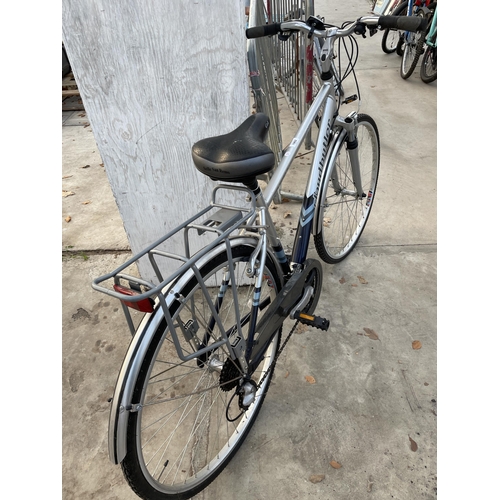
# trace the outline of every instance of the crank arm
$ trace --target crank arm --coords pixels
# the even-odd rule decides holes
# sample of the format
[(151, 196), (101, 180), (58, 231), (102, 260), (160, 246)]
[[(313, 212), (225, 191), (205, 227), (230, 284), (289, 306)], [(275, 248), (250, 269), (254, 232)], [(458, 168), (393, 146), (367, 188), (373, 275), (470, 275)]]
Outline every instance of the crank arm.
[(315, 289), (311, 286), (307, 286), (304, 291), (304, 293), (301, 299), (298, 304), (296, 304), (290, 313), (290, 319), (296, 319), (295, 314), (300, 312), (305, 306), (313, 295)]

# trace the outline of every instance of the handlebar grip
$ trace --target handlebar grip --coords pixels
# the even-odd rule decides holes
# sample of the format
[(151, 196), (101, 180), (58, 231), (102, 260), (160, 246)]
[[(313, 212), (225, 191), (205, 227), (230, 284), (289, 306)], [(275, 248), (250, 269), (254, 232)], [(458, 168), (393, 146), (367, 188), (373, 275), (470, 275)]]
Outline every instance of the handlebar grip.
[(273, 23), (265, 25), (252, 27), (246, 30), (246, 37), (249, 39), (275, 35), (281, 31), (281, 23)]
[(411, 32), (423, 31), (427, 28), (427, 20), (424, 18), (416, 16), (379, 16), (379, 26), (383, 29), (389, 28), (398, 29), (406, 31), (413, 31)]

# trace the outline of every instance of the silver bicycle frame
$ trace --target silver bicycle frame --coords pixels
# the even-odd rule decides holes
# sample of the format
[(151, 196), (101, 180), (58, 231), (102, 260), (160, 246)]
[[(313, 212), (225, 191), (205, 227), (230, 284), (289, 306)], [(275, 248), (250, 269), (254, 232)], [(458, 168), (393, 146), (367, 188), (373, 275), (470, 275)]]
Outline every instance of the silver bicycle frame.
[[(185, 257), (169, 254), (155, 250), (156, 246), (167, 239), (171, 233), (140, 253), (138, 257), (148, 255), (151, 259), (156, 254), (180, 260), (183, 264), (176, 274), (164, 280), (158, 286), (140, 281), (149, 286), (149, 291), (138, 296), (129, 298), (132, 303), (157, 294), (160, 306), (151, 314), (146, 314), (134, 336), (121, 369), (115, 389), (110, 415), (108, 444), (110, 457), (115, 464), (121, 462), (127, 453), (126, 434), (129, 412), (139, 411), (140, 407), (132, 401), (133, 390), (146, 353), (161, 320), (165, 317), (168, 327), (165, 331), (175, 332), (175, 326), (169, 312), (175, 293), (181, 291), (188, 280), (195, 276), (200, 284), (204, 281), (197, 270), (223, 251), (230, 257), (232, 247), (248, 243), (255, 249), (249, 262), (249, 274), (255, 273), (257, 284), (261, 285), (268, 246), (281, 248), (280, 253), (270, 254), (277, 268), (285, 257), (269, 212), (269, 207), (320, 109), (324, 106), (316, 148), (304, 194), (292, 259), (292, 263), (302, 263), (306, 256), (309, 239), (317, 223), (314, 219), (317, 196), (325, 174), (325, 162), (333, 147), (346, 134), (353, 133), (352, 123), (347, 118), (352, 118), (355, 123), (356, 113), (352, 113), (345, 119), (338, 116), (334, 78), (324, 82), (292, 141), (286, 150), (268, 185), (262, 193), (255, 195), (247, 190), (254, 208), (246, 212), (241, 208), (219, 206), (226, 210), (235, 210), (239, 215), (221, 230), (212, 229), (220, 233), (217, 240), (203, 250), (200, 256), (191, 257), (188, 249)], [(137, 256), (113, 272), (94, 280), (93, 288), (123, 300), (123, 296), (116, 292), (104, 289), (99, 283), (113, 278), (117, 284), (121, 274), (127, 265), (136, 260)], [(232, 357), (242, 359), (244, 343), (233, 350), (222, 325), (218, 325), (223, 335), (219, 342), (227, 347)], [(171, 232), (172, 234), (190, 228), (204, 231), (212, 228), (195, 223), (195, 219), (207, 212), (208, 208)], [(174, 343), (181, 359), (187, 360), (213, 349), (216, 343), (188, 356), (183, 356), (175, 337)], [(212, 207), (219, 207), (215, 199), (215, 191), (224, 187), (220, 185), (214, 189)], [(228, 237), (236, 229), (242, 234), (233, 240)], [(340, 130), (339, 134), (330, 142), (330, 136), (334, 129)], [(253, 232), (244, 236), (245, 230), (251, 228), (259, 232), (258, 236)], [(217, 322), (217, 311), (212, 307), (211, 312)], [(360, 164), (350, 159), (354, 169)], [(231, 186), (224, 186), (230, 189), (244, 189)], [(258, 298), (254, 298), (254, 307), (258, 302)], [(259, 218), (260, 225), (253, 224)], [(358, 153), (353, 150), (353, 158)], [(254, 265), (259, 259), (259, 266)], [(126, 280), (128, 275), (121, 275)], [(174, 283), (172, 289), (169, 283)]]

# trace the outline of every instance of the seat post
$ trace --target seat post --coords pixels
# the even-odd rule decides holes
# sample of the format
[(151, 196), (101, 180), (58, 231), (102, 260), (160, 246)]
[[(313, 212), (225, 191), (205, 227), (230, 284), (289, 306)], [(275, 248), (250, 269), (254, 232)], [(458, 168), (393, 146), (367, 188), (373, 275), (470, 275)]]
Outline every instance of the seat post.
[(254, 193), (256, 197), (261, 193), (261, 190), (256, 177), (252, 177), (254, 178), (245, 179), (241, 181), (244, 185)]

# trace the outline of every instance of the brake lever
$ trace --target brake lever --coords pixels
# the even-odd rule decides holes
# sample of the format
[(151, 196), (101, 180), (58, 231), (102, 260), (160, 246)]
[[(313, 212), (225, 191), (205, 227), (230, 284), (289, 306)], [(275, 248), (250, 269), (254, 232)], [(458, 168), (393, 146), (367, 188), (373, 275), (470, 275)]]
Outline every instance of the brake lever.
[(278, 35), (278, 39), (282, 41), (287, 41), (290, 37), (292, 35), (292, 31), (290, 31), (285, 33), (281, 32)]

